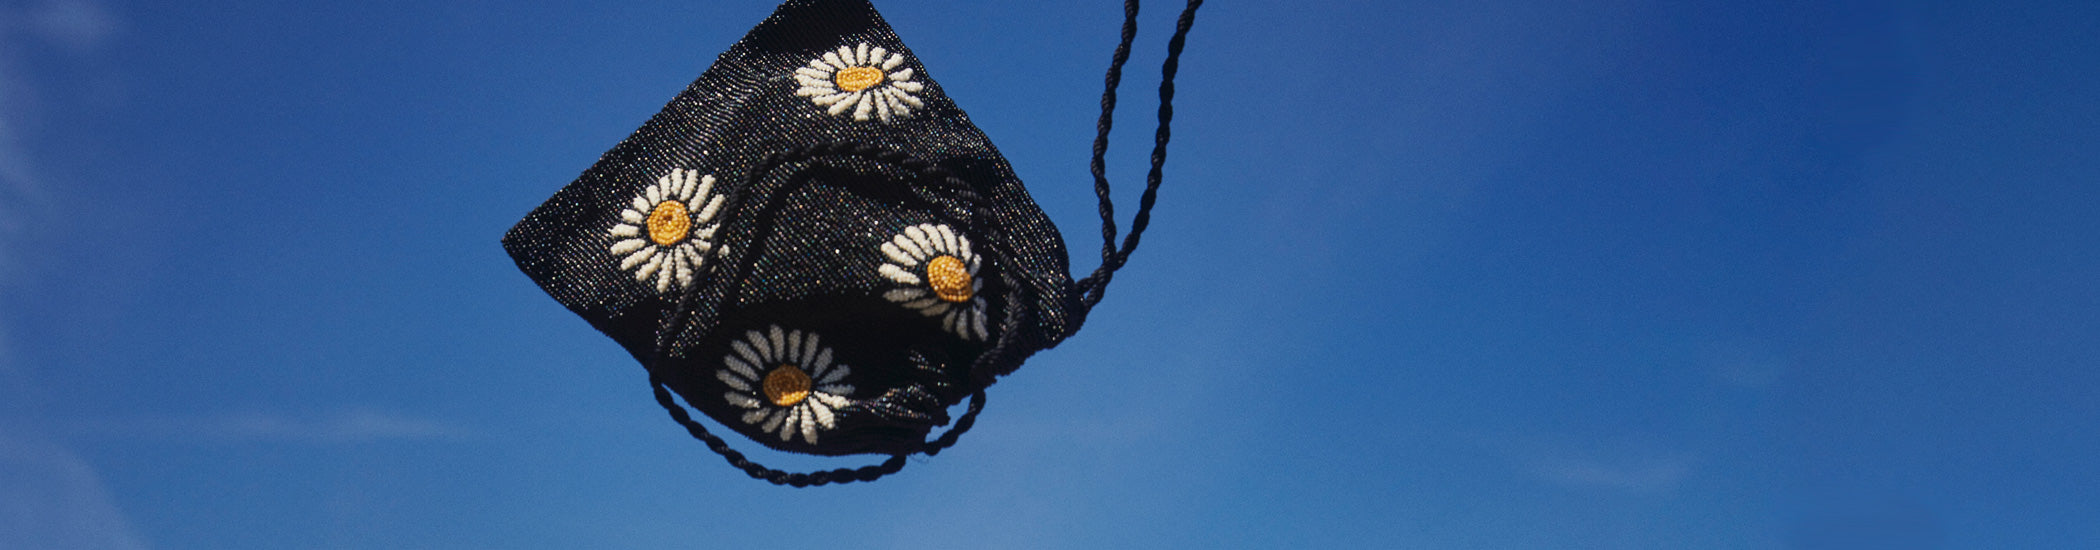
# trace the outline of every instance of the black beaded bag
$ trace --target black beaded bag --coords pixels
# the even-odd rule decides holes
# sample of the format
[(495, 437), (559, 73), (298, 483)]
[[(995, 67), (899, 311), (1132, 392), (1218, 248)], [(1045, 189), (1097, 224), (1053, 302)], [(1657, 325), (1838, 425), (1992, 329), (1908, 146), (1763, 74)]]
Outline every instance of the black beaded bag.
[[(755, 478), (796, 486), (871, 480), (899, 470), (911, 453), (936, 454), (972, 426), (989, 386), (1037, 351), (1054, 346), (1077, 331), (1113, 273), (1125, 262), (1147, 223), (1165, 157), (1175, 65), (1200, 0), (1190, 0), (1170, 41), (1161, 90), (1160, 124), (1145, 193), (1130, 233), (1119, 248), (1102, 164), (1118, 81), (1134, 35), (1137, 1), (1128, 0), (1123, 35), (1109, 71), (1093, 166), (1104, 226), (1103, 265), (1089, 278), (1072, 280), (1062, 239), (997, 150), (945, 93), (866, 0), (789, 0), (730, 49), (658, 114), (509, 231), (502, 243), (520, 268), (555, 299), (620, 344), (647, 369), (657, 400), (691, 434)], [(728, 429), (776, 450), (819, 455), (884, 454), (892, 458), (876, 466), (789, 474), (753, 463), (689, 415), (672, 393)], [(951, 419), (946, 410), (969, 397), (972, 403), (960, 419)], [(929, 442), (932, 429), (952, 423), (954, 427)]]

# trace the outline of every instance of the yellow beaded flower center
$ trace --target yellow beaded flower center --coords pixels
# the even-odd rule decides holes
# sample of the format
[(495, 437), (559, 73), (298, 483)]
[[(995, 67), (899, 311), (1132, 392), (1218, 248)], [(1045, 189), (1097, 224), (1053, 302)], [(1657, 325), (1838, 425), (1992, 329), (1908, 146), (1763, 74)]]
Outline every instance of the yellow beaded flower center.
[(776, 406), (785, 407), (796, 405), (809, 397), (811, 386), (811, 379), (797, 367), (790, 365), (781, 365), (768, 373), (764, 378), (762, 384), (765, 397)]
[(952, 255), (942, 255), (931, 260), (926, 267), (929, 285), (938, 297), (946, 302), (959, 303), (970, 300), (973, 295), (973, 280), (964, 262)]
[(692, 223), (688, 208), (677, 200), (665, 200), (657, 205), (651, 212), (646, 221), (650, 239), (659, 246), (667, 246), (677, 243), (686, 238)]
[(840, 89), (849, 92), (858, 92), (882, 83), (885, 77), (884, 73), (880, 70), (872, 67), (850, 67), (838, 71), (834, 77), (834, 81)]

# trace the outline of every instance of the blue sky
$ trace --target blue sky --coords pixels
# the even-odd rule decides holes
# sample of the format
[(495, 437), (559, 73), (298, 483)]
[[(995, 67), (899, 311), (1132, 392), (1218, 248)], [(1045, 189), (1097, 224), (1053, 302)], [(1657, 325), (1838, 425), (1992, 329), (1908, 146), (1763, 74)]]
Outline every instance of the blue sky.
[[(0, 0), (0, 548), (627, 548), (836, 545), (882, 548), (2075, 548), (2099, 546), (2100, 289), (2100, 8), (2065, 2), (1211, 2), (1184, 57), (1175, 146), (1153, 232), (1084, 331), (993, 387), (989, 408), (960, 446), (877, 483), (794, 491), (747, 480), (683, 434), (651, 401), (641, 368), (518, 273), (496, 243), (502, 232), (640, 124), (773, 8), (768, 2), (212, 2)], [(1114, 2), (886, 2), (877, 5), (942, 86), (1000, 146), (1075, 250), (1095, 249), (1086, 164), (1101, 79), (1120, 13)], [(1161, 47), (1174, 6), (1155, 1), (1146, 15), (1110, 167), (1133, 204)], [(832, 460), (758, 453), (784, 467), (858, 465), (874, 457)]]

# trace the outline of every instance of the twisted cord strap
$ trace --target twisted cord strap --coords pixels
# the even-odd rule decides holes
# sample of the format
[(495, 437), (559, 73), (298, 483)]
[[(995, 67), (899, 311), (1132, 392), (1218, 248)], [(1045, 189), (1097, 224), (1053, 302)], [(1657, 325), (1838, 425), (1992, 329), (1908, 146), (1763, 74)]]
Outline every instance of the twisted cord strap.
[(1136, 19), (1139, 12), (1139, 0), (1126, 0), (1121, 38), (1106, 76), (1100, 117), (1090, 166), (1099, 203), (1103, 239), (1102, 262), (1095, 272), (1075, 283), (1083, 308), (1089, 310), (1101, 300), (1107, 284), (1135, 250), (1143, 233), (1147, 227), (1162, 179), (1167, 147), (1171, 137), (1172, 101), (1175, 91), (1174, 80), (1178, 71), (1178, 61), (1197, 12), (1204, 0), (1189, 0), (1177, 21), (1176, 28), (1169, 41), (1167, 55), (1163, 63), (1157, 128), (1145, 187), (1129, 233), (1118, 248), (1116, 241), (1117, 229), (1106, 171), (1105, 159), (1123, 66), (1127, 62), (1136, 32)]
[[(730, 465), (743, 471), (749, 476), (775, 484), (799, 487), (819, 486), (828, 484), (872, 481), (901, 470), (907, 461), (908, 454), (893, 455), (882, 463), (854, 468), (842, 468), (804, 473), (792, 473), (770, 468), (750, 460), (742, 453), (732, 448), (721, 438), (713, 434), (680, 406), (665, 385), (652, 373), (651, 382), (656, 400), (693, 437), (701, 441), (712, 451), (723, 457)], [(979, 390), (972, 396), (968, 411), (958, 419), (954, 427), (935, 440), (926, 442), (920, 452), (932, 456), (955, 444), (961, 435), (972, 427), (985, 402), (985, 391)]]

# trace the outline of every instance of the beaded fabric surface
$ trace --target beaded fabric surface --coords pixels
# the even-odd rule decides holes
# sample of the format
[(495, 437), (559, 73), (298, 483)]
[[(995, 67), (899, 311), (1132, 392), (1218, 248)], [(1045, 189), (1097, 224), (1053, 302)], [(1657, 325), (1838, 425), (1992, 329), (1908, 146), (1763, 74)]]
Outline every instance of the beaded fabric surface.
[[(901, 467), (905, 455), (937, 452), (968, 427), (983, 404), (983, 390), (1035, 352), (1055, 345), (1077, 329), (1099, 292), (1071, 279), (1063, 240), (995, 149), (865, 0), (789, 0), (730, 49), (659, 113), (514, 227), (502, 242), (519, 267), (555, 299), (616, 341), (646, 367), (660, 403), (697, 438), (753, 476), (793, 485), (873, 479)], [(670, 393), (716, 422), (776, 450), (820, 455), (891, 454), (881, 467), (789, 475), (751, 463), (689, 416)], [(1111, 84), (1126, 57), (1131, 26), (1126, 22), (1124, 44), (1111, 71)], [(965, 417), (951, 420), (946, 410), (968, 398), (974, 400)], [(931, 430), (954, 423), (944, 438), (926, 441)]]
[[(503, 241), (522, 269), (556, 299), (618, 342), (695, 408), (739, 433), (777, 449), (824, 455), (914, 452), (932, 427), (948, 423), (946, 409), (1019, 364), (1023, 351), (1051, 346), (1066, 334), (1069, 278), (1063, 242), (995, 148), (942, 91), (866, 1), (797, 0), (781, 6), (644, 126), (516, 226)], [(1014, 352), (973, 372), (977, 357), (1001, 340)], [(1003, 328), (1000, 321), (1017, 312), (1024, 322)], [(658, 361), (660, 331), (671, 333)]]

